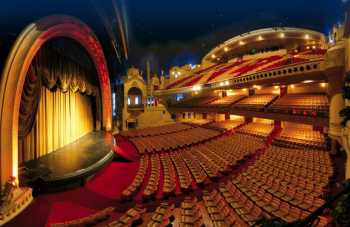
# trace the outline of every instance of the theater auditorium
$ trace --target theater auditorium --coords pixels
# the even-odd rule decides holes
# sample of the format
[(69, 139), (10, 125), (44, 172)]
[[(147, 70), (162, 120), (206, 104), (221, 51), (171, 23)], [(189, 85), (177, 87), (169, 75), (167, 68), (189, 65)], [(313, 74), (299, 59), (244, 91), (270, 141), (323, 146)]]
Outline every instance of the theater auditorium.
[(350, 227), (350, 7), (347, 0), (326, 0), (315, 4), (299, 0), (284, 2), (246, 0), (229, 2), (163, 1), (88, 0), (36, 1), (14, 0), (1, 3), (0, 22), (0, 226), (17, 227), (115, 227), (119, 226), (162, 227), (204, 226), (211, 227), (285, 226)]

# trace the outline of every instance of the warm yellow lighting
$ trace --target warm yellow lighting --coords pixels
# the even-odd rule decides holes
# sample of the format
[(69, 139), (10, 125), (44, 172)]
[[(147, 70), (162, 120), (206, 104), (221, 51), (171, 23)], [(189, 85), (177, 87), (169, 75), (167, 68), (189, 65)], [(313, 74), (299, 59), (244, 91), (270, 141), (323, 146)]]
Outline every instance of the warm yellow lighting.
[(246, 42), (240, 41), (239, 40), (239, 45), (244, 45), (245, 43)]
[(308, 46), (305, 48), (308, 50), (311, 48)]
[(178, 72), (178, 75), (182, 75), (182, 73), (180, 72)]
[(306, 80), (301, 83), (312, 83), (314, 81), (312, 80)]
[(219, 86), (220, 84), (220, 86), (224, 86), (224, 82), (220, 82)]
[(229, 51), (229, 48), (228, 47), (224, 47), (224, 51), (227, 52)]
[(275, 85), (277, 86), (274, 86), (274, 89), (279, 89), (279, 86)]
[(309, 34), (305, 34), (304, 38), (307, 40), (310, 39), (310, 35)]
[(242, 91), (247, 91), (247, 88), (243, 88)]
[(312, 49), (316, 49), (316, 46), (312, 46)]
[(264, 38), (260, 35), (259, 37), (258, 35), (258, 41), (262, 41), (263, 39)]
[(289, 86), (292, 88), (294, 88), (296, 86), (292, 84), (292, 85)]
[(200, 91), (201, 90), (201, 86), (200, 85), (197, 85), (193, 86), (192, 90), (195, 91)]
[(229, 81), (225, 81), (225, 85), (228, 86), (230, 84)]
[(320, 85), (323, 89), (324, 88), (326, 87), (326, 83), (320, 83)]
[(213, 58), (216, 58), (216, 56), (217, 55), (213, 54), (212, 53), (211, 58), (215, 59)]
[(279, 37), (280, 35), (280, 38), (285, 38), (285, 34), (284, 33), (280, 33)]

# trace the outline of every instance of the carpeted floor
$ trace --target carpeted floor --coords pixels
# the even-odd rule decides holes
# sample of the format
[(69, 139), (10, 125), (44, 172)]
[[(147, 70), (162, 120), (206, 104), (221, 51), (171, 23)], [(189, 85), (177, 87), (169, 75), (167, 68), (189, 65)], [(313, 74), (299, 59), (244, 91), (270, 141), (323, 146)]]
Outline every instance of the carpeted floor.
[(121, 193), (132, 181), (136, 173), (138, 166), (138, 162), (129, 163), (117, 162), (112, 162), (102, 170), (82, 187), (80, 187), (62, 192), (41, 195), (37, 197), (31, 205), (13, 220), (6, 225), (9, 227), (36, 227), (47, 226), (51, 223), (66, 221), (82, 217), (91, 214), (110, 206), (116, 206), (118, 203), (117, 199), (118, 199)]

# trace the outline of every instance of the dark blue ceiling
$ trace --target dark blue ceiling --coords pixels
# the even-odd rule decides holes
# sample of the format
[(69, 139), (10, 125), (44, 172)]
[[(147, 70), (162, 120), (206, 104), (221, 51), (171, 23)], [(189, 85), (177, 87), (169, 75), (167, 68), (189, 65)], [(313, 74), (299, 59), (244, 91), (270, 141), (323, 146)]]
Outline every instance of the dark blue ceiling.
[[(153, 70), (158, 72), (162, 69), (166, 69), (173, 65), (180, 65), (188, 63), (198, 63), (203, 55), (207, 53), (211, 48), (235, 35), (255, 29), (266, 27), (281, 26), (289, 26), (309, 28), (325, 33), (329, 32), (332, 25), (343, 20), (346, 5), (344, 0), (217, 0), (115, 0), (123, 19), (127, 36), (129, 59), (124, 65), (134, 65), (144, 68), (146, 60), (150, 60)], [(103, 44), (105, 52), (110, 64), (110, 68), (117, 68), (111, 72), (116, 75), (121, 67), (111, 46), (110, 38), (100, 17), (101, 13), (111, 27), (121, 49), (120, 33), (117, 27), (117, 18), (111, 0), (6, 0), (1, 2), (0, 15), (0, 53), (1, 51), (1, 43), (8, 39), (14, 39), (25, 25), (36, 19), (49, 14), (66, 14), (76, 16), (92, 27)], [(100, 11), (100, 16), (97, 12), (96, 8)]]

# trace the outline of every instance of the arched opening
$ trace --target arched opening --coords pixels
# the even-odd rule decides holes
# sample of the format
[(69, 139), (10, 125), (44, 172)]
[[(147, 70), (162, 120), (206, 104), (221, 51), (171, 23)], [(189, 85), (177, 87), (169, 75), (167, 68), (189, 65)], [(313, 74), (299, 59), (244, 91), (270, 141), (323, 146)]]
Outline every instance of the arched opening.
[(101, 127), (101, 120), (100, 91), (98, 87), (98, 79), (96, 70), (89, 56), (79, 43), (69, 38), (53, 38), (45, 43), (40, 49), (34, 58), (27, 73), (21, 97), (19, 119), (18, 147), (19, 153), (18, 157), (20, 165), (27, 161), (33, 160), (48, 154), (73, 142), (93, 131), (98, 131)]
[(143, 97), (141, 89), (140, 89), (136, 87), (131, 87), (128, 92), (128, 107), (131, 108), (135, 108), (139, 107), (139, 108), (143, 106)]
[[(60, 38), (68, 38), (74, 40), (83, 47), (91, 60), (92, 61), (98, 77), (98, 85), (101, 97), (102, 117), (102, 126), (104, 130), (110, 131), (112, 127), (111, 94), (108, 72), (106, 62), (101, 45), (94, 34), (89, 27), (77, 19), (72, 17), (59, 15), (57, 16), (52, 16), (41, 19), (27, 26), (19, 36), (14, 44), (8, 57), (2, 75), (0, 91), (1, 104), (0, 109), (0, 133), (2, 136), (0, 143), (1, 161), (1, 186), (12, 176), (18, 178), (18, 167), (19, 159), (18, 142), (20, 127), (20, 107), (24, 87), (27, 76), (32, 74), (31, 69), (32, 64), (40, 49), (48, 42), (53, 39)], [(35, 76), (28, 79), (35, 82)], [(30, 118), (34, 122), (35, 117), (31, 116)]]

